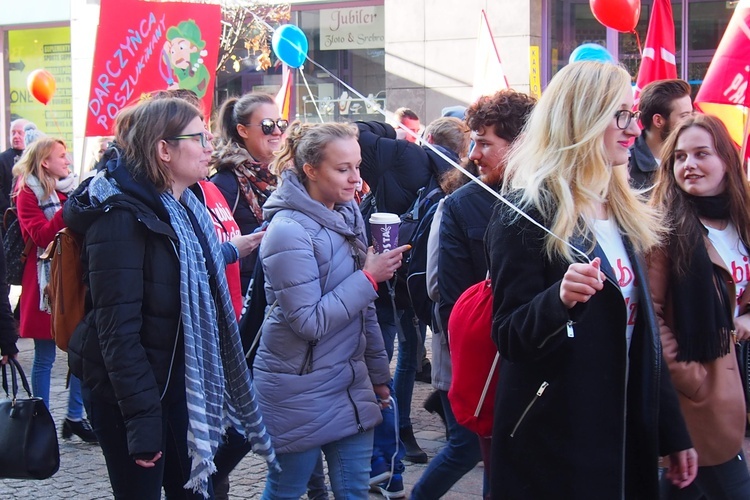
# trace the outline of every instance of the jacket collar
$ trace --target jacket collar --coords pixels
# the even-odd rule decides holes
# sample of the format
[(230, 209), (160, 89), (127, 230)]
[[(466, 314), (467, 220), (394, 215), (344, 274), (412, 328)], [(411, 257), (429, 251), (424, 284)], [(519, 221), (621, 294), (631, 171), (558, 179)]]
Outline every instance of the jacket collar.
[(638, 137), (637, 137), (630, 151), (635, 160), (635, 167), (642, 172), (647, 173), (655, 172), (658, 168), (658, 165), (646, 141), (645, 133), (643, 133)]

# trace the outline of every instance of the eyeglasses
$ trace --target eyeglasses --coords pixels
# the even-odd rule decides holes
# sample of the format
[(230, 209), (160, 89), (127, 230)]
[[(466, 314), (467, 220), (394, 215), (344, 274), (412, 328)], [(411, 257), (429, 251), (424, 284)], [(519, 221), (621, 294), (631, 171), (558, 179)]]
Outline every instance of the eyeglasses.
[(632, 112), (632, 111), (626, 109), (622, 109), (615, 113), (616, 125), (619, 129), (624, 130), (628, 128), (634, 118), (636, 121), (640, 119), (641, 111)]
[(200, 141), (201, 147), (206, 148), (209, 143), (205, 130), (204, 132), (189, 134), (180, 135), (166, 138), (164, 140), (168, 141), (171, 140), (180, 140), (193, 138), (198, 137)]
[(289, 124), (288, 120), (282, 119), (278, 119), (275, 121), (269, 118), (264, 118), (266, 119), (261, 120), (260, 124), (245, 124), (245, 126), (260, 126), (262, 131), (264, 135), (271, 135), (273, 132), (275, 127), (278, 127), (281, 133), (284, 133), (287, 128), (288, 128)]

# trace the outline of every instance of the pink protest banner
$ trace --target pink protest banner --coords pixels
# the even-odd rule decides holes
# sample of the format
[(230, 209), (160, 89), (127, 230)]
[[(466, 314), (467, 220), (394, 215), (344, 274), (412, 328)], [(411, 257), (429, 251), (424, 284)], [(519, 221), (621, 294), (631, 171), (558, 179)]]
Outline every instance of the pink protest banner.
[(119, 110), (148, 92), (166, 89), (188, 89), (196, 93), (203, 103), (204, 112), (210, 114), (211, 108), (221, 26), (220, 5), (171, 2), (167, 3), (147, 2), (136, 0), (102, 0), (87, 115), (86, 136), (112, 135), (114, 119)]

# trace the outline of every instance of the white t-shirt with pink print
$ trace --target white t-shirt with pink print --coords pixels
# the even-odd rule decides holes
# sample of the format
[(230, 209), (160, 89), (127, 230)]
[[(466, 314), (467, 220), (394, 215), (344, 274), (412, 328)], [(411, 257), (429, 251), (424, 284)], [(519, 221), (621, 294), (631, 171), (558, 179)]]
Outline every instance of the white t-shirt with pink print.
[(636, 319), (639, 297), (637, 285), (632, 265), (626, 250), (619, 228), (612, 217), (605, 220), (598, 219), (594, 221), (593, 231), (599, 244), (613, 269), (613, 273), (616, 278), (625, 302), (627, 318), (626, 337), (628, 351), (630, 346)]

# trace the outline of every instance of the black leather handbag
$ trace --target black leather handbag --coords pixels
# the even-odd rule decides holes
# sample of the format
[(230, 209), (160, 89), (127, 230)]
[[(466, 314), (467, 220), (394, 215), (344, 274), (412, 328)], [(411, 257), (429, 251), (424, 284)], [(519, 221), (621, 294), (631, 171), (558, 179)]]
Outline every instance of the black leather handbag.
[[(0, 400), (0, 478), (25, 479), (47, 479), (58, 471), (60, 462), (58, 439), (54, 422), (43, 400), (32, 396), (27, 379), (18, 360), (9, 357), (8, 364), (2, 366), (2, 385), (7, 398)], [(28, 395), (28, 399), (18, 397), (18, 378)], [(9, 393), (7, 367), (10, 367), (12, 391)]]

